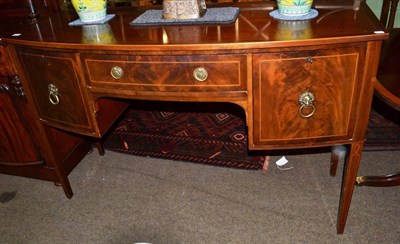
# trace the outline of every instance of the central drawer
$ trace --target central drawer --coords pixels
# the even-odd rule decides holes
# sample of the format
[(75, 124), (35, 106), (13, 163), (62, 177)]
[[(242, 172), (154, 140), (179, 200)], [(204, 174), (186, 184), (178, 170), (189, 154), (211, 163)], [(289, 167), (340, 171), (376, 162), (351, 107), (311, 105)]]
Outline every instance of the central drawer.
[(87, 78), (88, 84), (92, 87), (120, 89), (133, 89), (137, 91), (183, 92), (213, 92), (246, 91), (246, 55), (201, 55), (177, 56), (173, 55), (169, 56), (114, 55), (94, 54), (82, 54), (82, 60)]

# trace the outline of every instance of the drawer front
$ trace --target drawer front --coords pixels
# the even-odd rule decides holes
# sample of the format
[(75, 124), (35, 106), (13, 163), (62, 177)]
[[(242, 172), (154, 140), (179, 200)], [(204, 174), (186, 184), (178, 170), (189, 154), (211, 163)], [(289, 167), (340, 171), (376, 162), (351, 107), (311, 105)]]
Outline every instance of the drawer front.
[(40, 118), (47, 123), (55, 126), (59, 128), (66, 128), (71, 131), (79, 132), (92, 131), (92, 126), (85, 107), (83, 96), (79, 83), (78, 75), (74, 69), (75, 65), (74, 54), (68, 53), (61, 53), (29, 49), (17, 49), (20, 61), (26, 73), (26, 77), (28, 80), (33, 98), (39, 113)]
[[(183, 56), (146, 56), (124, 55), (96, 55), (82, 54), (82, 58), (89, 84), (94, 87), (103, 87), (119, 89), (124, 89), (128, 88), (136, 91), (189, 92), (213, 92), (246, 91), (246, 55), (205, 55)], [(117, 76), (113, 74), (113, 70), (118, 69)]]
[(253, 60), (254, 100), (253, 140), (255, 144), (266, 145), (278, 142), (289, 145), (309, 141), (320, 142), (344, 139), (350, 139), (353, 133), (354, 121), (352, 117), (356, 105), (358, 85), (357, 79), (361, 79), (362, 62), (365, 51), (362, 47), (352, 49), (344, 48), (340, 49), (313, 51), (308, 51), (292, 53), (261, 54), (255, 55)]

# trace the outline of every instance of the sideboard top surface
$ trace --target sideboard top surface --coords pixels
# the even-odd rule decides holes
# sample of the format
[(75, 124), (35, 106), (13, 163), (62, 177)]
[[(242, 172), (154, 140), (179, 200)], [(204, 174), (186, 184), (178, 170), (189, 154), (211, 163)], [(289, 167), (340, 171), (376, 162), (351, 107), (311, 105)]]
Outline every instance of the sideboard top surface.
[(148, 9), (144, 8), (131, 8), (115, 11), (116, 16), (110, 21), (101, 27), (103, 32), (98, 36), (100, 44), (93, 45), (93, 40), (88, 40), (91, 26), (69, 26), (68, 23), (77, 19), (75, 12), (63, 12), (55, 15), (41, 16), (35, 21), (28, 24), (26, 20), (18, 19), (0, 19), (0, 41), (19, 44), (26, 44), (40, 46), (87, 48), (96, 49), (101, 45), (101, 49), (130, 48), (139, 48), (144, 46), (149, 49), (175, 49), (183, 47), (188, 50), (202, 48), (205, 44), (210, 49), (227, 48), (242, 48), (248, 44), (247, 48), (253, 48), (313, 45), (317, 44), (365, 41), (387, 39), (387, 34), (383, 27), (366, 4), (362, 3), (359, 10), (353, 10), (353, 5), (332, 7), (315, 6), (319, 13), (317, 17), (311, 20), (295, 21), (285, 21), (272, 18), (269, 14), (276, 6), (270, 3), (261, 7), (240, 7), (240, 13), (236, 21), (230, 24), (182, 25), (164, 25), (141, 27), (130, 25), (131, 21)]

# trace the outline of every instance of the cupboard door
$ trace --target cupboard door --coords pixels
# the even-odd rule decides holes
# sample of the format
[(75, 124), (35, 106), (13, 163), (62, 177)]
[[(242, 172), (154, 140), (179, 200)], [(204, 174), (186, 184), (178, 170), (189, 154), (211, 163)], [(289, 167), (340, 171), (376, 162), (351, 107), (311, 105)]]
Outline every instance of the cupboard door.
[(29, 165), (41, 163), (41, 159), (36, 146), (26, 126), (27, 122), (23, 116), (22, 109), (19, 105), (23, 106), (25, 103), (24, 99), (19, 97), (17, 94), (13, 93), (13, 88), (7, 78), (0, 77), (0, 165)]
[(46, 123), (55, 127), (79, 133), (90, 133), (94, 130), (92, 121), (86, 108), (81, 87), (78, 73), (75, 68), (76, 66), (76, 61), (74, 53), (69, 53), (55, 52), (32, 49), (22, 49), (17, 49), (17, 51), (20, 61), (26, 74), (30, 89), (41, 120)]
[(357, 93), (359, 89), (357, 80), (361, 78), (362, 62), (365, 51), (364, 47), (358, 48), (348, 48), (328, 49), (287, 53), (267, 53), (254, 55), (253, 63), (254, 87), (254, 143), (263, 145), (276, 144), (278, 141), (288, 146), (308, 142), (312, 144), (337, 140), (350, 140), (353, 132), (355, 108), (358, 97)]

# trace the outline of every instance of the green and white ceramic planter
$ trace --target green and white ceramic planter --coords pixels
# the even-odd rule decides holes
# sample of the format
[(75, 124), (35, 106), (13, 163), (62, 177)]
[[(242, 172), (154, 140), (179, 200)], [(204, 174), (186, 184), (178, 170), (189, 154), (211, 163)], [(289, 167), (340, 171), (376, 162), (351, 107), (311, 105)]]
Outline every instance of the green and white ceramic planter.
[(310, 12), (313, 1), (314, 0), (277, 0), (278, 9), (279, 11), (282, 15), (295, 16), (299, 16), (308, 14)]
[(100, 20), (106, 17), (107, 4), (107, 0), (72, 0), (71, 2), (79, 17), (82, 22), (92, 22)]

